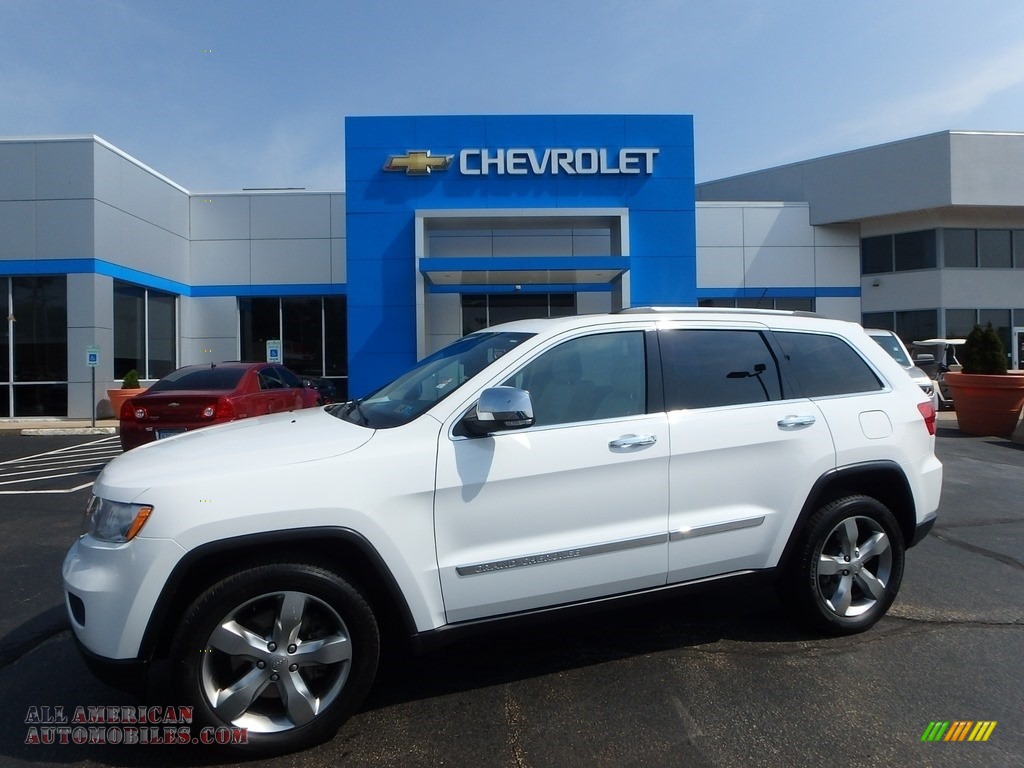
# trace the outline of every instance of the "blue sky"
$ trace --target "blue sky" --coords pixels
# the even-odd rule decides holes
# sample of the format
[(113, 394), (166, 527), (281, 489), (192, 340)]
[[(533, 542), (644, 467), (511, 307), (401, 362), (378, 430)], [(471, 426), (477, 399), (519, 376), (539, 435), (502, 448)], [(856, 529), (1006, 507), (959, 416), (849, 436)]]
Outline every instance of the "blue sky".
[(97, 134), (194, 192), (280, 186), (342, 190), (344, 174), (344, 118), (349, 115), (461, 114), (664, 113), (694, 114), (698, 182), (946, 129), (1024, 131), (1024, 4), (1015, 0), (532, 0), (337, 0), (333, 2), (294, 0), (0, 0), (0, 136)]

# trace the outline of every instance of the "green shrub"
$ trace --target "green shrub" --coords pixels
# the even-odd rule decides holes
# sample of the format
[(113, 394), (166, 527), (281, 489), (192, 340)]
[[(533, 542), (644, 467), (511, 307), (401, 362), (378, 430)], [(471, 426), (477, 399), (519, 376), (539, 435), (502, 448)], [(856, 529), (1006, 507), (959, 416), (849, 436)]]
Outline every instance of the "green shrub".
[(979, 325), (975, 325), (971, 332), (966, 338), (961, 359), (964, 373), (974, 374), (999, 375), (1007, 373), (1007, 367), (1005, 350), (1002, 342), (989, 322), (984, 329)]
[(140, 388), (140, 384), (138, 371), (134, 369), (130, 370), (124, 375), (123, 380), (122, 389), (135, 389)]

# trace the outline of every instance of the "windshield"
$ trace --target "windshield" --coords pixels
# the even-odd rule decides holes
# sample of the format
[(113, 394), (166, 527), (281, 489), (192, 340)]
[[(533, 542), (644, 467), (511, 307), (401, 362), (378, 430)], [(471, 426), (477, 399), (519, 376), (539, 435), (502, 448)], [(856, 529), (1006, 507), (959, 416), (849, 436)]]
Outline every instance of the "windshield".
[(533, 334), (525, 333), (501, 333), (484, 331), (466, 336), (421, 361), (418, 366), (391, 383), (363, 398), (329, 408), (328, 413), (356, 424), (376, 429), (403, 425), (417, 417), (452, 393), (468, 380)]
[(909, 359), (902, 345), (896, 336), (887, 334), (883, 335), (879, 335), (871, 334), (871, 338), (902, 366), (906, 368), (913, 367), (913, 363)]

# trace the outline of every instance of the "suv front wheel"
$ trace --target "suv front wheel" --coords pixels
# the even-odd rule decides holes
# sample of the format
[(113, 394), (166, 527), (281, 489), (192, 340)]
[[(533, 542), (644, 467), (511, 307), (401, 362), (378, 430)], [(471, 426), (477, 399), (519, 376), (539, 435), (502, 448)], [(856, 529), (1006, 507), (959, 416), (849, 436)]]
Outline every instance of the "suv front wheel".
[(808, 520), (794, 566), (784, 587), (809, 622), (817, 628), (837, 635), (854, 634), (868, 629), (884, 616), (894, 600), (901, 584), (904, 562), (904, 542), (899, 528), (891, 512), (874, 498), (863, 495), (853, 495), (833, 501), (817, 511)]
[(235, 746), (262, 754), (278, 754), (304, 748), (330, 738), (361, 703), (374, 679), (379, 655), (379, 633), (373, 611), (358, 590), (338, 575), (320, 566), (297, 563), (280, 563), (260, 566), (231, 575), (203, 592), (190, 607), (172, 645), (175, 691), (193, 706), (196, 727), (246, 729), (246, 743)]

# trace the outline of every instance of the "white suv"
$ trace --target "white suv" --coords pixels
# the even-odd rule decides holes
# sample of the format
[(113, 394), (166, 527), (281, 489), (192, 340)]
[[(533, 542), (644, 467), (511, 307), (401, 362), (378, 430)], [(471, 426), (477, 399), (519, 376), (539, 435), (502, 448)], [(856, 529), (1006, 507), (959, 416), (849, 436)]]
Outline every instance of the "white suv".
[(865, 630), (885, 615), (901, 583), (905, 550), (928, 533), (939, 505), (942, 468), (934, 453), (934, 408), (910, 377), (858, 325), (797, 313), (748, 310), (651, 310), (518, 322), (474, 333), (422, 361), (414, 370), (365, 398), (337, 405), (238, 421), (147, 444), (112, 461), (96, 481), (85, 532), (69, 551), (63, 569), (67, 607), (80, 648), (94, 670), (110, 682), (140, 679), (139, 668), (170, 667), (176, 701), (191, 703), (201, 725), (247, 729), (249, 750), (270, 753), (292, 750), (329, 738), (362, 701), (375, 676), (382, 634), (405, 635), (420, 648), (488, 622), (739, 575), (765, 574), (815, 627), (841, 635)]

